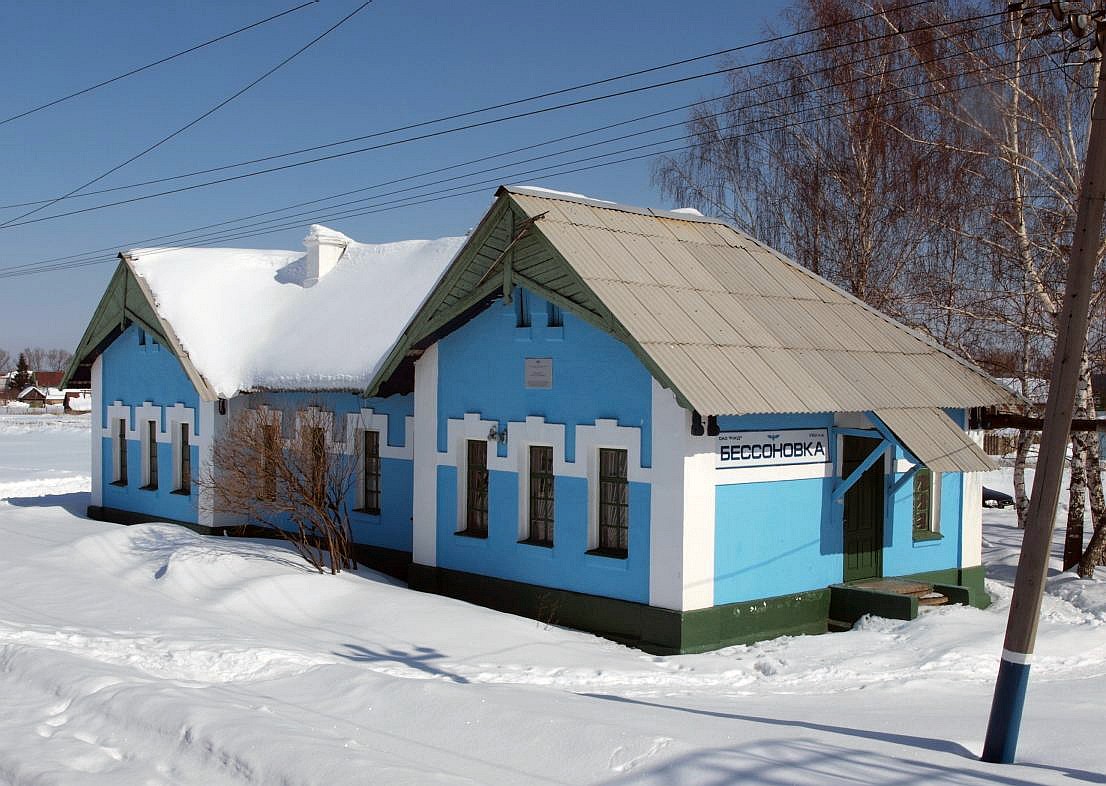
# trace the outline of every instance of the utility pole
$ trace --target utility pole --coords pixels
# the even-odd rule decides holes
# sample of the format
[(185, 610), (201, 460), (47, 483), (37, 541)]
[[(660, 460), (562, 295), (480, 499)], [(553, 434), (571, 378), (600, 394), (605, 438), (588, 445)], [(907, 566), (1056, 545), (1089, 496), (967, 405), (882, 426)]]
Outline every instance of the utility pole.
[[(1100, 68), (1092, 110), (1085, 164), (1054, 355), (1037, 466), (1003, 648), (982, 758), (986, 762), (1011, 763), (1014, 759), (1034, 649), (1050, 549), (1082, 357), (1086, 344), (1089, 303), (1098, 254), (1106, 196), (1106, 72)], [(1066, 5), (1055, 0), (1050, 4), (1056, 21), (1065, 22), (1079, 39), (1087, 35), (1094, 17), (1094, 39), (1101, 59), (1106, 36), (1102, 7), (1089, 14), (1068, 12)]]

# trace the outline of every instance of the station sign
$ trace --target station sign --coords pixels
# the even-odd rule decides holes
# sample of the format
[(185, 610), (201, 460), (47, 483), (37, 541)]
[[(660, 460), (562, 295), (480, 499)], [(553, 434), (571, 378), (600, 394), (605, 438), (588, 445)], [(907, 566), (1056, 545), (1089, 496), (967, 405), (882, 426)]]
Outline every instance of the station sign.
[(717, 435), (716, 454), (716, 469), (743, 468), (825, 463), (829, 462), (829, 442), (828, 429), (818, 429), (724, 432)]

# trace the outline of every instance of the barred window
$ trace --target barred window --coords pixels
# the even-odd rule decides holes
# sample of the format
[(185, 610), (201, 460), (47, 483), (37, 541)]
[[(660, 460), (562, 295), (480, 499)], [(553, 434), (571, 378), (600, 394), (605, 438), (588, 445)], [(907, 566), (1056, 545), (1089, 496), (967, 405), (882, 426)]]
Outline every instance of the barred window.
[(126, 486), (128, 481), (127, 450), (126, 427), (126, 419), (121, 418), (117, 420), (116, 443), (116, 457), (117, 471), (114, 481), (115, 485)]
[(535, 544), (549, 546), (553, 546), (554, 520), (554, 492), (553, 447), (533, 445), (529, 450), (530, 465), (529, 474), (529, 526), (528, 541)]
[(598, 540), (598, 551), (614, 556), (626, 556), (628, 549), (628, 495), (627, 450), (602, 448), (599, 451)]
[(187, 423), (180, 423), (180, 432), (179, 477), (180, 481), (177, 491), (183, 494), (190, 494), (191, 488), (191, 455), (189, 439), (189, 427)]
[(157, 435), (158, 425), (156, 421), (151, 420), (147, 421), (146, 438), (146, 482), (143, 488), (150, 490), (156, 490), (158, 486), (158, 458)]
[(464, 532), (469, 535), (480, 537), (487, 537), (488, 529), (488, 481), (487, 458), (487, 442), (482, 440), (467, 440), (466, 520)]
[(380, 432), (367, 430), (363, 432), (362, 449), (362, 510), (367, 513), (380, 515), (381, 482), (381, 469), (379, 440)]
[(276, 473), (277, 463), (280, 458), (281, 443), (279, 422), (262, 422), (260, 426), (262, 442), (261, 471), (261, 499), (270, 501), (276, 498)]
[(913, 480), (913, 532), (917, 535), (934, 531), (934, 480), (932, 472), (929, 468), (922, 467), (916, 471)]
[(317, 501), (325, 498), (326, 488), (327, 462), (325, 432), (322, 427), (309, 426), (307, 435), (310, 461), (310, 492)]

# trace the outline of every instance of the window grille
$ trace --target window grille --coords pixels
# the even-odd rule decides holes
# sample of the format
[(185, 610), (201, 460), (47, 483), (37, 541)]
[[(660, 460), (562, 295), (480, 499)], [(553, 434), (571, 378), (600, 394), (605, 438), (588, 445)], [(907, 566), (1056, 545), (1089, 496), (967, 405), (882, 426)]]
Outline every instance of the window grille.
[(487, 537), (488, 529), (488, 493), (487, 442), (482, 440), (467, 440), (467, 480), (465, 533), (479, 537)]
[(915, 534), (922, 533), (930, 533), (933, 529), (933, 480), (932, 471), (928, 468), (922, 467), (917, 470), (913, 479), (913, 530)]
[(147, 461), (146, 484), (145, 488), (153, 490), (158, 488), (158, 458), (157, 435), (157, 423), (154, 421), (147, 421)]
[(118, 470), (115, 481), (117, 485), (126, 486), (128, 477), (127, 456), (126, 423), (126, 419), (121, 418), (117, 420), (117, 428), (116, 443)]
[(554, 491), (553, 448), (549, 446), (540, 446), (534, 445), (529, 448), (530, 462), (529, 489), (529, 542), (552, 547), (554, 530)]
[(191, 490), (191, 455), (189, 437), (189, 428), (187, 423), (180, 423), (180, 452), (179, 457), (180, 465), (179, 470), (180, 481), (177, 491), (184, 494), (189, 494)]
[(624, 556), (628, 549), (628, 496), (627, 451), (623, 449), (613, 449), (601, 448), (599, 452), (599, 473), (598, 550), (605, 553)]
[(379, 445), (379, 431), (363, 431), (363, 468), (362, 481), (363, 501), (362, 510), (367, 513), (380, 515), (381, 484), (381, 467)]

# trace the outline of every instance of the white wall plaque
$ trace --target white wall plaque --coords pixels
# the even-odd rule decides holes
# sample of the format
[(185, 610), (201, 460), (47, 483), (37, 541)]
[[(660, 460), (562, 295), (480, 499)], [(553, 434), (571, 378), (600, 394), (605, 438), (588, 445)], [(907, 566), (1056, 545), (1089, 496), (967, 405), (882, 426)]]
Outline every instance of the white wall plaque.
[(727, 432), (718, 434), (716, 446), (716, 468), (720, 469), (825, 463), (829, 461), (828, 446), (828, 429), (799, 429), (793, 430)]
[(551, 389), (553, 385), (553, 358), (525, 358), (524, 375), (524, 384), (525, 388)]

